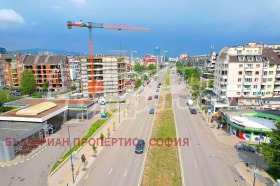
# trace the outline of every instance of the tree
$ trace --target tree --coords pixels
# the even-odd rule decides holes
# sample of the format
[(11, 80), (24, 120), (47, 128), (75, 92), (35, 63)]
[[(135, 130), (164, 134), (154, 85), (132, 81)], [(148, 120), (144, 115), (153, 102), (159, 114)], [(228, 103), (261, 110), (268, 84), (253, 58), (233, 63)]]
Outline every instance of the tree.
[(92, 147), (94, 154), (93, 156), (96, 157), (97, 155), (97, 148), (94, 144)]
[(140, 63), (136, 63), (134, 66), (134, 70), (138, 72), (142, 72), (146, 69), (145, 68), (142, 64), (141, 66)]
[(0, 113), (2, 113), (7, 111), (10, 109), (8, 109), (2, 105), (5, 104), (3, 103), (9, 102), (14, 100), (14, 96), (13, 96), (6, 91), (0, 91)]
[(275, 125), (277, 129), (272, 129), (272, 133), (269, 134), (269, 137), (274, 141), (271, 143), (264, 143), (262, 144), (263, 150), (263, 154), (266, 162), (269, 163), (269, 172), (272, 172), (272, 174), (279, 174), (276, 176), (280, 176), (280, 121), (278, 121)]
[(136, 86), (139, 87), (142, 85), (142, 80), (141, 79), (137, 79)]
[(153, 64), (149, 64), (147, 68), (148, 70), (152, 70), (156, 69), (156, 66)]
[(148, 76), (146, 75), (144, 75), (144, 80), (147, 81), (148, 80)]
[(42, 88), (43, 92), (48, 92), (49, 85), (49, 81), (48, 80), (43, 83), (43, 87)]
[(36, 89), (36, 81), (32, 71), (25, 71), (21, 74), (20, 79), (20, 89), (21, 93), (25, 94), (26, 95), (31, 95), (35, 93)]
[(100, 136), (101, 142), (103, 146), (103, 141), (105, 137), (103, 133), (101, 133)]
[(210, 79), (208, 83), (208, 87), (210, 88), (214, 88), (214, 80), (212, 79)]

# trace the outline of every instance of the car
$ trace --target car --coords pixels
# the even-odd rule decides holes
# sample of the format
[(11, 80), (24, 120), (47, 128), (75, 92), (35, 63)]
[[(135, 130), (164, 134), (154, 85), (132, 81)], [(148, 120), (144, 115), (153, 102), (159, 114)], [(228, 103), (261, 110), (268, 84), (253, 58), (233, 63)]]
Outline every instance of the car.
[(149, 95), (148, 100), (152, 100), (152, 96), (150, 96)]
[(191, 109), (190, 110), (191, 114), (197, 114), (197, 111), (193, 108)]
[(148, 113), (153, 114), (154, 114), (154, 109), (153, 108), (149, 110), (151, 111)]
[(159, 89), (156, 89), (156, 92), (159, 92)]
[(161, 86), (161, 83), (159, 83), (159, 86)]
[(158, 99), (158, 95), (155, 95), (154, 99)]
[(145, 141), (142, 139), (138, 139), (138, 141), (135, 148), (135, 153), (138, 154), (142, 154), (144, 150), (145, 146)]
[(252, 152), (256, 152), (256, 147), (247, 143), (242, 142), (238, 142), (240, 143), (237, 143), (235, 147), (236, 147), (237, 150), (244, 150)]

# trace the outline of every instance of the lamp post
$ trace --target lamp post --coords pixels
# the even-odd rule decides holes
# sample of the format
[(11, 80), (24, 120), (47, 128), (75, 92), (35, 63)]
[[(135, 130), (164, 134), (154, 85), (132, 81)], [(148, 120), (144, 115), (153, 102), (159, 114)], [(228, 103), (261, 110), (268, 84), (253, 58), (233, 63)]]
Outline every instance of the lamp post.
[[(257, 155), (256, 159), (255, 170), (256, 172), (258, 168), (258, 158), (259, 156), (256, 152), (256, 157)], [(262, 135), (262, 129), (260, 129), (259, 143), (258, 149), (260, 146), (260, 142)], [(253, 186), (255, 186), (255, 182), (257, 175), (255, 175), (257, 173), (255, 172), (254, 174)]]
[(79, 126), (68, 126), (68, 136), (70, 149), (70, 153), (71, 163), (71, 167), (72, 175), (73, 183), (75, 183), (74, 176), (74, 167), (73, 162), (72, 151), (71, 144), (70, 131), (70, 127), (81, 127)]

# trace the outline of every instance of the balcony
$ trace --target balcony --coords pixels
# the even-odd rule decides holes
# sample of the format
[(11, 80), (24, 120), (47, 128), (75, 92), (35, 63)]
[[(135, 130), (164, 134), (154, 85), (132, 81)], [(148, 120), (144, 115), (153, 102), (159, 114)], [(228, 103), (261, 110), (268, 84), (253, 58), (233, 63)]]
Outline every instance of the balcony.
[(276, 84), (280, 84), (280, 80), (277, 80), (273, 83)]
[(274, 87), (274, 91), (280, 91), (280, 86), (276, 86), (278, 87)]
[(245, 71), (253, 71), (254, 70), (253, 67), (245, 67)]
[(223, 85), (227, 85), (227, 82), (221, 81), (220, 84)]
[(245, 80), (243, 84), (246, 85), (251, 85), (252, 83), (253, 82), (246, 81)]
[(279, 73), (275, 75), (277, 76), (275, 76), (276, 78), (279, 77), (280, 79), (280, 74)]

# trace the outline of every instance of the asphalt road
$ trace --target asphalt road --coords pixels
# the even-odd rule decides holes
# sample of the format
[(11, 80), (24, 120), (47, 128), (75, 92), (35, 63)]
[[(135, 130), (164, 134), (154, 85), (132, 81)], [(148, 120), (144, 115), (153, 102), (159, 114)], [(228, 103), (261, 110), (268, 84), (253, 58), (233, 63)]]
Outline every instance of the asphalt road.
[(180, 146), (180, 156), (182, 168), (183, 184), (188, 186), (189, 185), (203, 186), (224, 185), (236, 185), (232, 175), (228, 167), (220, 155), (216, 140), (209, 130), (206, 130), (206, 122), (200, 119), (201, 114), (191, 114), (186, 104), (187, 95), (185, 91), (186, 87), (182, 88), (184, 86), (178, 84), (178, 77), (175, 71), (175, 74), (171, 73), (171, 89), (173, 98), (174, 110), (175, 117), (177, 130), (178, 134), (177, 133), (178, 138), (189, 138), (189, 146)]
[[(77, 185), (83, 186), (86, 185), (112, 185), (116, 186), (131, 185), (138, 185), (140, 181), (141, 174), (144, 164), (144, 160), (147, 154), (148, 145), (148, 141), (150, 137), (153, 124), (154, 114), (149, 114), (150, 108), (156, 108), (157, 100), (154, 99), (154, 95), (159, 94), (156, 91), (157, 82), (163, 79), (165, 71), (161, 71), (159, 75), (158, 81), (151, 80), (151, 87), (147, 86), (144, 91), (142, 95), (139, 99), (138, 104), (129, 114), (126, 120), (124, 120), (120, 127), (112, 137), (113, 138), (120, 138), (131, 139), (138, 138), (146, 140), (146, 146), (143, 154), (134, 154), (135, 147), (133, 144), (129, 145), (120, 144), (120, 140), (119, 139), (117, 145), (104, 147), (94, 162), (87, 170), (84, 177), (81, 179)], [(148, 100), (149, 95), (153, 97), (153, 100)]]

